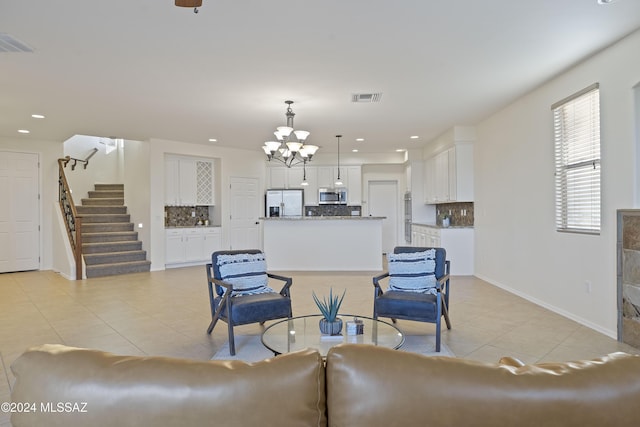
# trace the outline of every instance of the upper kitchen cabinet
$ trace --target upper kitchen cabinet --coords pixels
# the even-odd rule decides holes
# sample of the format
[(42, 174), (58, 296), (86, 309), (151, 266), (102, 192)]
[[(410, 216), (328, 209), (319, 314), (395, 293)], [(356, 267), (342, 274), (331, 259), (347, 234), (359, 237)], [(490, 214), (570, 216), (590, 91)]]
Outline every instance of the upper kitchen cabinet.
[(355, 205), (362, 205), (362, 172), (360, 166), (348, 166), (343, 169), (346, 170), (347, 180), (347, 193), (348, 205), (354, 206)]
[(457, 143), (456, 145), (430, 158), (425, 161), (425, 203), (432, 204), (454, 202), (473, 202), (473, 143)]
[[(311, 206), (318, 205), (318, 199), (317, 168), (312, 166), (306, 166), (298, 165), (291, 168), (283, 167), (271, 167), (267, 168), (267, 188), (274, 189), (304, 189), (304, 204)], [(306, 181), (308, 185), (301, 185), (305, 177), (305, 168), (306, 170)]]
[(459, 143), (454, 147), (449, 149), (448, 164), (449, 190), (450, 201), (465, 202), (472, 202), (474, 199), (474, 177), (473, 154), (473, 145), (470, 143)]
[(170, 206), (210, 206), (215, 205), (214, 164), (213, 159), (186, 157), (169, 155), (165, 157), (165, 205)]
[(288, 168), (284, 167), (267, 167), (268, 181), (268, 188), (275, 189), (283, 189), (288, 188)]
[(347, 189), (347, 197), (349, 205), (361, 205), (362, 199), (362, 177), (361, 166), (344, 166), (340, 167), (340, 178), (343, 184), (340, 186), (335, 184), (338, 177), (338, 168), (330, 166), (317, 166), (318, 176), (318, 188), (326, 188), (343, 187)]

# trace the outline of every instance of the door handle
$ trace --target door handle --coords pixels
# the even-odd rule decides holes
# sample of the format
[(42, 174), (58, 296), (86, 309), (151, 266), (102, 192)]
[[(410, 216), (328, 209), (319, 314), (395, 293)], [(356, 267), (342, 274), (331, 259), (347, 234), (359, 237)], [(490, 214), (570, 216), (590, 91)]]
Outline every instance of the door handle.
[(259, 221), (256, 221), (255, 224), (258, 225), (259, 225)]

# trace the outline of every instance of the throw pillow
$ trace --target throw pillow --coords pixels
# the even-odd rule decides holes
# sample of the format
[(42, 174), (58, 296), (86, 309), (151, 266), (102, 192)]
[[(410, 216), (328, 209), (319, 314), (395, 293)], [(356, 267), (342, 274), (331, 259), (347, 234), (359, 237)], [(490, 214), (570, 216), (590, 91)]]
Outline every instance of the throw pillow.
[(217, 260), (220, 275), (222, 280), (233, 285), (234, 289), (232, 295), (233, 296), (256, 294), (274, 292), (268, 285), (268, 277), (266, 271), (266, 261), (263, 253), (258, 254), (246, 254), (218, 255)]
[(387, 257), (389, 274), (390, 278), (389, 283), (389, 290), (416, 292), (434, 294), (438, 293), (436, 288), (437, 282), (435, 276), (435, 261), (436, 253), (435, 249), (430, 249), (425, 251), (394, 254), (388, 254)]

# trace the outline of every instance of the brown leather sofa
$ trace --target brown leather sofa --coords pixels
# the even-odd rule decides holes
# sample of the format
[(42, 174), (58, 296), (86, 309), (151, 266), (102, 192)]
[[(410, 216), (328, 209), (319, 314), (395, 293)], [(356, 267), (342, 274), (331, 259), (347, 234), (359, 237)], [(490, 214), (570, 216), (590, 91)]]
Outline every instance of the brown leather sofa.
[(155, 357), (120, 356), (93, 350), (47, 345), (30, 349), (11, 365), (16, 378), (12, 391), (12, 427), (33, 426), (278, 426), (334, 426), (338, 427), (413, 426), (581, 426), (635, 426), (640, 424), (640, 357), (617, 352), (596, 360), (524, 366), (511, 358), (490, 364), (455, 358), (431, 357), (370, 346), (347, 344), (333, 348), (324, 361), (316, 351), (309, 350), (283, 355), (255, 364), (233, 361), (201, 361)]

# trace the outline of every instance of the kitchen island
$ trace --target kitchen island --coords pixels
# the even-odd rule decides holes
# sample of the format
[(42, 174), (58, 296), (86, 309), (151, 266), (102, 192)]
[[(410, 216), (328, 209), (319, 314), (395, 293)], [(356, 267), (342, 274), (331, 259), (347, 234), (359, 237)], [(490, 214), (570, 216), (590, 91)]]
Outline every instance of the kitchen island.
[(269, 270), (282, 271), (382, 271), (382, 220), (386, 217), (336, 216), (290, 217), (263, 218), (263, 244)]

